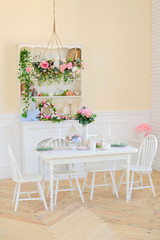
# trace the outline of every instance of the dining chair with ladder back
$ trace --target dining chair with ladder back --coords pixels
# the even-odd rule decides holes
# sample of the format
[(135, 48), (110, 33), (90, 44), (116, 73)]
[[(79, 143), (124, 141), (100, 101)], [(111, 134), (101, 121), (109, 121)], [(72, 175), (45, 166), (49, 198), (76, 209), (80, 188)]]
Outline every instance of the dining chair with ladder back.
[[(151, 175), (152, 171), (152, 167), (153, 161), (154, 160), (157, 149), (157, 140), (156, 136), (152, 135), (148, 135), (148, 136), (144, 138), (141, 144), (138, 155), (137, 162), (135, 165), (131, 165), (130, 168), (131, 173), (132, 171), (130, 186), (130, 198), (131, 200), (132, 190), (140, 189), (151, 188), (152, 188), (153, 196), (156, 197), (156, 195), (152, 180)], [(149, 178), (150, 185), (148, 186), (144, 186), (143, 183), (143, 178), (142, 176), (144, 175), (147, 174)], [(118, 190), (118, 192), (122, 184), (125, 184), (125, 182), (123, 182), (126, 166), (124, 166), (124, 169), (119, 183)], [(140, 176), (140, 181), (134, 181), (134, 176), (135, 174), (139, 174)]]

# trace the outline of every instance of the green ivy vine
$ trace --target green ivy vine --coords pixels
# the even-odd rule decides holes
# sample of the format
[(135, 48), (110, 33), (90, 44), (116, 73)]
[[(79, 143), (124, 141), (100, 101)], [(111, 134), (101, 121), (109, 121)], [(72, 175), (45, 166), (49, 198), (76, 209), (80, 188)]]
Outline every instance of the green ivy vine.
[(20, 81), (22, 87), (23, 84), (24, 90), (24, 94), (23, 92), (22, 97), (24, 104), (23, 113), (20, 115), (26, 119), (28, 110), (30, 103), (30, 98), (33, 102), (37, 102), (36, 101), (31, 95), (31, 86), (35, 85), (31, 79), (31, 72), (26, 70), (31, 66), (32, 66), (31, 59), (31, 53), (25, 49), (20, 51), (19, 70), (18, 68), (19, 72), (18, 77)]

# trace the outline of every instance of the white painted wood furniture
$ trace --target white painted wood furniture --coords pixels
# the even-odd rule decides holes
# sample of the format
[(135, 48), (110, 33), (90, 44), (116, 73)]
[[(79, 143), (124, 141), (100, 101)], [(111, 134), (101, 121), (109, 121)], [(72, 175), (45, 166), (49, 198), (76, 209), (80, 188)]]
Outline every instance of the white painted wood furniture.
[[(63, 112), (65, 107), (68, 113), (69, 111), (69, 103), (73, 104), (72, 108), (72, 112), (78, 109), (81, 105), (81, 103), (83, 95), (83, 72), (82, 70), (79, 76), (79, 77), (72, 82), (63, 83), (54, 82), (54, 84), (49, 84), (51, 85), (46, 84), (46, 83), (41, 86), (39, 86), (36, 77), (32, 78), (37, 94), (39, 94), (42, 92), (48, 94), (48, 96), (34, 96), (34, 97), (38, 104), (40, 102), (44, 99), (48, 99), (52, 101), (53, 100), (55, 104), (56, 102), (56, 107), (58, 108), (59, 112)], [(18, 44), (18, 62), (20, 58), (20, 51), (25, 49), (31, 53), (31, 61), (35, 62), (37, 61), (41, 61), (42, 56), (46, 48), (46, 44), (32, 43), (22, 43)], [(81, 50), (81, 57), (83, 60), (83, 55), (82, 44), (65, 44), (64, 43), (63, 48), (59, 48), (59, 51), (62, 58), (66, 58), (67, 54), (70, 49), (77, 48)], [(55, 58), (59, 57), (58, 56), (57, 46), (53, 44), (52, 49), (52, 56)], [(61, 96), (62, 92), (67, 90), (71, 90), (72, 93), (76, 94), (72, 96)], [(22, 110), (24, 105), (23, 102), (23, 98), (21, 95), (21, 84), (19, 84), (20, 88), (20, 92), (19, 96), (20, 102), (20, 109)], [(50, 59), (51, 58), (50, 54), (50, 50), (45, 53), (45, 57), (46, 59)], [(51, 45), (49, 48), (51, 49)], [(55, 95), (57, 96), (52, 96)]]
[[(83, 196), (79, 183), (78, 179), (79, 171), (75, 170), (74, 165), (69, 163), (70, 164), (59, 165), (55, 165), (53, 173), (53, 182), (54, 180), (56, 181), (56, 185), (55, 190), (53, 189), (54, 194), (55, 192), (54, 203), (55, 207), (56, 205), (58, 192), (68, 191), (72, 191), (72, 196), (74, 190), (78, 190), (79, 191), (82, 202), (84, 203), (84, 199)], [(63, 150), (65, 149), (69, 149), (69, 147), (68, 142), (64, 139), (58, 139), (50, 138), (52, 139), (47, 139), (42, 141), (37, 145), (40, 147), (52, 147), (55, 149)], [(66, 180), (64, 179), (69, 180), (70, 186), (70, 188), (60, 189), (58, 189), (60, 179), (61, 180)], [(77, 186), (77, 188), (73, 187), (72, 183), (72, 179), (75, 179)], [(49, 194), (50, 185), (49, 183), (49, 187), (47, 193), (47, 198)]]
[[(142, 142), (139, 151), (136, 165), (132, 165), (131, 164), (130, 169), (132, 172), (131, 180), (130, 193), (130, 198), (131, 200), (132, 190), (139, 189), (152, 188), (153, 194), (155, 198), (156, 196), (152, 180), (151, 176), (152, 170), (152, 166), (153, 162), (157, 149), (157, 138), (153, 135), (148, 135)], [(143, 186), (143, 174), (148, 174), (150, 185), (148, 186)], [(126, 165), (124, 168), (120, 181), (118, 189), (119, 191), (121, 184), (125, 184), (126, 183), (122, 182), (124, 177)], [(140, 181), (134, 181), (134, 177), (135, 173), (139, 174), (140, 176)], [(140, 185), (136, 184), (139, 183), (140, 183)], [(132, 186), (135, 185), (135, 187)]]
[[(104, 186), (107, 191), (107, 189), (108, 186), (111, 186), (113, 191), (113, 194), (116, 194), (116, 197), (119, 198), (114, 176), (115, 174), (115, 162), (114, 160), (109, 162), (108, 160), (107, 162), (103, 160), (103, 162), (98, 161), (100, 162), (86, 164), (85, 170), (87, 174), (84, 180), (82, 191), (83, 193), (85, 186), (91, 189), (90, 201), (91, 200), (93, 199), (94, 188), (96, 187), (100, 187)], [(95, 180), (96, 173), (103, 173), (104, 175), (104, 184), (95, 184)], [(85, 184), (87, 183), (87, 179), (89, 174), (92, 174), (92, 181), (91, 185)], [(112, 183), (108, 183), (107, 180), (107, 175), (106, 177), (107, 172), (109, 172), (111, 177)]]
[[(43, 191), (41, 186), (42, 176), (41, 174), (21, 174), (17, 163), (11, 148), (9, 144), (7, 144), (8, 149), (10, 158), (11, 166), (13, 174), (13, 176), (12, 178), (15, 183), (16, 181), (16, 184), (13, 196), (13, 204), (15, 201), (15, 207), (14, 211), (16, 212), (17, 210), (19, 200), (20, 201), (36, 200), (40, 200), (43, 201), (44, 205), (46, 210), (48, 210), (44, 195)], [(32, 191), (24, 192), (20, 192), (22, 182), (23, 183), (28, 183), (30, 182), (34, 183), (33, 182), (37, 183), (37, 185), (38, 191)], [(36, 193), (39, 192), (40, 198), (31, 198), (30, 195), (32, 193)], [(27, 194), (28, 198), (19, 198), (21, 194)], [(15, 200), (16, 197), (16, 202)]]
[[(112, 148), (109, 150), (94, 150), (96, 151), (87, 150), (81, 151), (83, 150), (63, 150), (65, 151), (60, 150), (56, 150), (52, 152), (43, 152), (37, 151), (37, 155), (40, 156), (41, 161), (46, 163), (49, 164), (50, 178), (50, 206), (51, 212), (53, 209), (53, 185), (54, 169), (56, 165), (72, 164), (77, 163), (88, 163), (100, 161), (114, 161), (112, 160), (118, 161), (125, 160), (127, 165), (126, 172), (126, 183), (127, 181), (126, 188), (126, 199), (127, 203), (130, 199), (129, 179), (130, 177), (130, 168), (131, 154), (135, 153), (138, 151), (136, 148), (129, 146), (122, 148)], [(42, 164), (43, 168), (44, 164)], [(45, 179), (42, 180), (45, 181)]]

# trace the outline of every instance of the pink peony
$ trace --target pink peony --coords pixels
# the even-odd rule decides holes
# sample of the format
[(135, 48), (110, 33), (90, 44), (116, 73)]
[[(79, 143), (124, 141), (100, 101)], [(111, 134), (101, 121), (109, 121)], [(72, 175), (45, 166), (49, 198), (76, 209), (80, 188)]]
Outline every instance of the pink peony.
[(31, 72), (31, 67), (29, 65), (26, 69), (26, 70), (28, 73)]
[(89, 109), (85, 108), (87, 109), (82, 109), (82, 110), (81, 114), (85, 114), (86, 118), (91, 118), (89, 117), (93, 114), (92, 113)]
[(40, 64), (41, 68), (46, 69), (47, 69), (49, 65), (46, 61), (42, 61)]
[(136, 131), (139, 132), (147, 133), (152, 131), (151, 125), (150, 127), (148, 124), (143, 123), (141, 124), (138, 126), (137, 125)]
[(66, 64), (66, 68), (71, 69), (72, 67), (72, 63), (70, 62)]
[(63, 74), (64, 72), (64, 71), (66, 68), (66, 64), (62, 64), (61, 66), (60, 64), (60, 70)]

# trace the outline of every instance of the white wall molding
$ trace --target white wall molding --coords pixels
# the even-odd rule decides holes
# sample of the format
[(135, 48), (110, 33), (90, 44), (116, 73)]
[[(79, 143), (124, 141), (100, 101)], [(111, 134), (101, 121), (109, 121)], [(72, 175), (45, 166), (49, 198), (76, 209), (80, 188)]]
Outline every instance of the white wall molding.
[[(1, 155), (0, 164), (0, 178), (11, 178), (11, 171), (10, 167), (9, 158), (6, 146), (6, 142), (10, 143), (20, 166), (23, 171), (31, 172), (38, 169), (37, 159), (34, 149), (39, 141), (52, 136), (59, 136), (59, 128), (61, 125), (62, 133), (64, 136), (71, 125), (72, 125), (73, 121), (66, 121), (62, 123), (42, 122), (26, 122), (20, 123), (18, 114), (7, 114), (3, 115), (0, 115), (0, 151)], [(150, 119), (150, 111), (145, 111), (117, 111), (101, 112), (97, 112), (97, 117), (95, 123), (89, 125), (89, 133), (95, 133), (103, 137), (107, 137), (108, 127), (109, 123), (111, 127), (111, 134), (113, 139), (119, 139), (120, 141), (129, 142), (137, 137), (135, 129), (137, 125), (143, 122), (149, 123)], [(81, 127), (76, 121), (75, 125), (76, 124), (81, 132)], [(32, 162), (29, 162), (31, 158)]]

